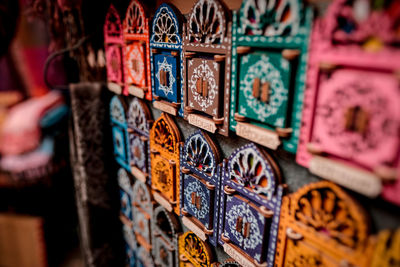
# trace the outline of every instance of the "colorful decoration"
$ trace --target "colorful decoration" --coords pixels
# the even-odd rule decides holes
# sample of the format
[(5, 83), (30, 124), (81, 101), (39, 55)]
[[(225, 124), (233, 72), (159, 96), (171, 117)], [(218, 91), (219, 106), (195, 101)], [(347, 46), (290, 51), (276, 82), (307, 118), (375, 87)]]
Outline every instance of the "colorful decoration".
[(124, 168), (130, 172), (129, 155), (129, 150), (128, 127), (126, 117), (126, 109), (127, 111), (126, 105), (123, 99), (119, 96), (115, 96), (111, 98), (110, 107), (110, 112), (112, 132), (114, 148), (114, 153), (116, 161)]
[(123, 224), (123, 235), (125, 243), (126, 261), (126, 266), (133, 267), (137, 266), (136, 263), (137, 260), (136, 257), (137, 243), (131, 227), (125, 224)]
[(203, 241), (193, 232), (190, 231), (183, 234), (179, 237), (179, 244), (178, 242), (179, 249), (180, 267), (210, 267), (213, 261), (213, 257), (211, 249), (207, 243)]
[(151, 181), (149, 177), (150, 175), (150, 129), (153, 122), (152, 116), (150, 111), (147, 105), (144, 101), (137, 98), (134, 98), (130, 103), (128, 113), (128, 122), (129, 146), (130, 150), (129, 153), (130, 159), (131, 173), (139, 180), (145, 183), (150, 184)]
[(187, 138), (184, 145), (181, 149), (181, 167), (180, 176), (181, 188), (180, 197), (182, 220), (183, 224), (195, 233), (203, 241), (209, 240), (209, 242), (215, 246), (217, 245), (219, 205), (220, 196), (221, 162), (221, 156), (218, 147), (206, 133), (199, 130)]
[(400, 266), (400, 253), (399, 255), (400, 247), (400, 228), (395, 231), (385, 230), (379, 233), (378, 238), (377, 244), (374, 251), (374, 255), (372, 260), (371, 267), (393, 267)]
[(225, 252), (243, 266), (254, 266), (265, 265), (271, 267), (273, 266), (281, 203), (284, 187), (280, 182), (280, 172), (276, 164), (268, 154), (252, 143), (250, 143), (234, 151), (225, 164), (223, 168), (223, 180), (221, 184), (221, 200), (219, 218), (219, 242), (223, 247)]
[(361, 207), (340, 188), (331, 182), (324, 181), (305, 186), (283, 199), (279, 229), (275, 263), (275, 267), (287, 266), (369, 266), (373, 247), (369, 234), (368, 219)]
[(400, 205), (399, 158), (398, 154), (400, 147), (400, 117), (394, 114), (400, 114), (400, 104), (399, 79), (396, 73), (400, 66), (400, 51), (393, 48), (399, 38), (395, 28), (395, 20), (400, 16), (399, 9), (393, 9), (394, 14), (384, 10), (374, 10), (369, 1), (359, 0), (346, 1), (336, 0), (330, 5), (325, 17), (317, 21), (313, 32), (310, 65), (307, 78), (309, 85), (306, 91), (300, 142), (297, 158), (298, 163), (309, 168), (315, 174), (370, 197), (377, 197), (382, 192), (382, 181), (387, 182), (382, 196)]
[(137, 180), (133, 186), (132, 195), (133, 212), (134, 216), (133, 221), (133, 231), (135, 232), (136, 238), (141, 247), (145, 249), (150, 253), (152, 248), (151, 243), (152, 236), (151, 233), (151, 221), (153, 210), (153, 201), (150, 189), (148, 188), (146, 184), (139, 180)]
[(132, 200), (133, 195), (131, 179), (128, 174), (124, 169), (120, 168), (118, 172), (118, 183), (120, 190), (120, 206), (121, 204), (120, 216), (121, 222), (128, 226), (130, 228), (132, 228), (133, 219)]
[(150, 55), (149, 30), (149, 22), (142, 4), (136, 0), (132, 0), (127, 10), (123, 26), (124, 30), (124, 37), (126, 53), (125, 52), (126, 58), (126, 82), (128, 87), (127, 89), (129, 93), (140, 98), (145, 98), (148, 100), (152, 100), (151, 86)]
[(234, 14), (232, 45), (232, 83), (230, 114), (230, 130), (235, 131), (237, 135), (272, 149), (276, 149), (282, 144), (284, 149), (292, 153), (296, 153), (300, 124), (300, 120), (303, 103), (303, 93), (305, 85), (305, 78), (307, 59), (308, 38), (312, 20), (312, 10), (299, 0), (265, 1), (244, 0), (238, 14)]
[(156, 266), (164, 267), (177, 266), (179, 262), (178, 251), (178, 236), (181, 231), (180, 225), (178, 219), (174, 214), (169, 212), (161, 206), (154, 209), (152, 222), (153, 236), (153, 255)]
[(180, 149), (181, 135), (173, 119), (167, 113), (162, 113), (158, 120), (156, 120), (151, 129), (150, 134), (150, 144), (151, 176), (151, 182), (152, 190), (155, 200), (170, 212), (174, 211), (178, 216), (180, 213), (180, 205), (179, 201), (180, 175)]
[(183, 75), (185, 78), (183, 82), (185, 107), (184, 112), (184, 117), (192, 124), (198, 127), (213, 133), (217, 132), (223, 135), (227, 136), (229, 132), (229, 111), (230, 87), (231, 27), (232, 27), (230, 19), (231, 15), (218, 0), (198, 0), (191, 9), (191, 13), (188, 16), (188, 22), (184, 25), (183, 42), (183, 47), (184, 55), (183, 66), (184, 70)]
[(161, 4), (156, 12), (152, 22), (152, 33), (150, 38), (151, 78), (152, 76), (153, 106), (156, 108), (175, 116), (183, 116), (183, 102), (182, 81), (183, 77), (182, 73), (183, 69), (182, 60), (182, 39), (181, 35), (182, 17), (178, 10), (171, 6), (166, 4)]
[(108, 88), (117, 94), (121, 94), (124, 90), (125, 81), (124, 72), (124, 37), (121, 20), (117, 10), (111, 4), (106, 17), (104, 28), (105, 51), (107, 67), (107, 72)]

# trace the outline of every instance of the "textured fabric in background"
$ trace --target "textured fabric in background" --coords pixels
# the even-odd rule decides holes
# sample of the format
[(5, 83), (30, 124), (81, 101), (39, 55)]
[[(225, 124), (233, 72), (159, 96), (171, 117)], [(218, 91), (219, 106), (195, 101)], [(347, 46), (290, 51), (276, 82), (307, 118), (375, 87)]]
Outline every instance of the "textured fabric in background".
[(116, 167), (112, 158), (112, 146), (108, 112), (108, 105), (111, 94), (99, 83), (79, 83), (70, 85), (72, 117), (70, 130), (71, 162), (74, 175), (78, 214), (80, 224), (82, 252), (87, 266), (122, 266), (120, 262), (123, 257), (121, 226), (119, 220), (119, 199), (116, 178), (111, 174), (116, 173)]

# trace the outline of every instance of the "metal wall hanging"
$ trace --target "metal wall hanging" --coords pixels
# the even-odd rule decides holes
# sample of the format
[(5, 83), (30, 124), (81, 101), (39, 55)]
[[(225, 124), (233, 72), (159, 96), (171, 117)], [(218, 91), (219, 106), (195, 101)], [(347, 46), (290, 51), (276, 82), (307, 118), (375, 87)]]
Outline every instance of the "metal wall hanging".
[(133, 98), (129, 105), (128, 116), (129, 152), (131, 172), (135, 178), (145, 183), (150, 184), (151, 181), (150, 176), (150, 129), (153, 122), (152, 115), (147, 105), (144, 101), (137, 98)]
[(152, 222), (153, 230), (153, 253), (154, 259), (156, 266), (163, 267), (177, 267), (179, 263), (178, 248), (178, 237), (181, 230), (180, 225), (178, 219), (174, 214), (169, 212), (161, 206), (154, 209)]
[(331, 182), (325, 181), (304, 186), (294, 193), (289, 195), (283, 199), (276, 254), (275, 267), (288, 266), (369, 266), (373, 249), (369, 234), (368, 218), (360, 206), (341, 189)]
[(155, 122), (150, 132), (150, 144), (151, 176), (151, 181), (152, 191), (154, 198), (158, 203), (166, 208), (170, 212), (174, 211), (178, 216), (180, 213), (179, 192), (180, 186), (180, 149), (181, 135), (179, 130), (170, 115), (163, 113)]
[(124, 41), (122, 25), (118, 12), (113, 5), (110, 5), (106, 18), (104, 28), (104, 33), (105, 49), (107, 72), (108, 88), (117, 94), (121, 94), (124, 90), (125, 86), (124, 65), (125, 60), (124, 53)]
[(224, 165), (223, 180), (221, 187), (221, 199), (219, 221), (219, 242), (223, 247), (225, 252), (234, 259), (242, 266), (273, 266), (280, 212), (281, 203), (284, 187), (280, 182), (280, 172), (276, 164), (268, 154), (252, 143), (250, 143), (236, 150), (235, 150)]
[(180, 267), (208, 267), (212, 266), (213, 260), (213, 254), (211, 248), (207, 243), (203, 241), (193, 232), (190, 231), (180, 235), (178, 244), (179, 250)]
[(221, 171), (221, 155), (218, 148), (209, 135), (199, 130), (187, 138), (185, 143), (181, 149), (181, 168), (180, 175), (181, 188), (180, 197), (182, 220), (183, 224), (191, 230), (203, 241), (210, 240), (208, 241), (215, 246), (217, 245), (219, 207), (220, 195)]
[(223, 5), (219, 0), (198, 0), (192, 8), (188, 16), (188, 22), (184, 25), (183, 42), (183, 47), (184, 55), (183, 66), (184, 70), (183, 75), (184, 105), (185, 103), (184, 117), (193, 125), (213, 133), (217, 132), (223, 135), (227, 136), (229, 132), (229, 110), (230, 88), (231, 50), (231, 14)]
[(182, 74), (183, 70), (182, 59), (182, 43), (181, 30), (183, 18), (178, 10), (171, 6), (166, 4), (161, 4), (156, 12), (152, 22), (152, 34), (150, 38), (150, 46), (151, 70), (152, 82), (153, 104), (154, 107), (175, 116), (183, 116), (183, 109)]
[[(298, 163), (309, 168), (311, 172), (315, 174), (370, 197), (377, 197), (382, 192), (382, 181), (385, 181), (384, 197), (400, 205), (399, 155), (400, 143), (400, 93), (399, 89), (400, 50), (396, 46), (400, 39), (396, 32), (395, 23), (400, 14), (398, 9), (388, 12), (391, 7), (388, 1), (382, 1), (387, 4), (377, 9), (369, 1), (359, 0), (335, 0), (327, 11), (325, 17), (317, 21), (313, 32), (310, 65), (307, 78), (309, 85), (306, 91), (300, 142), (297, 157)], [(386, 5), (388, 10), (383, 9)]]
[(129, 148), (128, 127), (126, 117), (126, 112), (127, 108), (125, 103), (123, 99), (119, 96), (113, 96), (110, 102), (110, 114), (111, 120), (112, 134), (114, 149), (114, 155), (117, 162), (124, 168), (130, 172), (131, 170), (129, 162)]
[(126, 59), (125, 57), (126, 66), (125, 70), (127, 89), (130, 94), (143, 99), (152, 100), (151, 84), (150, 59), (149, 27), (149, 20), (142, 4), (138, 0), (133, 0), (128, 7), (123, 25), (124, 32), (125, 50)]
[(117, 175), (118, 177), (118, 183), (120, 191), (120, 216), (121, 222), (132, 230), (133, 222), (132, 198), (133, 197), (132, 184), (131, 179), (125, 169), (120, 168)]
[(244, 0), (238, 14), (234, 14), (232, 61), (232, 83), (230, 117), (230, 129), (236, 131), (237, 135), (272, 149), (277, 149), (281, 144), (286, 151), (296, 153), (300, 124), (307, 58), (308, 38), (312, 20), (312, 10), (299, 0), (265, 1)]

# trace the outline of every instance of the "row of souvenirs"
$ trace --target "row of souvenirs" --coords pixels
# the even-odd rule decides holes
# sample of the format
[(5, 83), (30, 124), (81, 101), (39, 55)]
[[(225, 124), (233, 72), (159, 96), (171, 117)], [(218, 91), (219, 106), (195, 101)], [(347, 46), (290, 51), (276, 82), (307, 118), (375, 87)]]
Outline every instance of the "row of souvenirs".
[[(153, 107), (171, 115), (182, 117), (191, 124), (210, 132), (227, 136), (230, 132), (273, 150), (280, 148), (296, 154), (298, 163), (317, 175), (370, 197), (379, 196), (400, 205), (400, 92), (399, 88), (400, 52), (400, 2), (393, 0), (333, 0), (322, 18), (313, 19), (313, 9), (301, 0), (260, 1), (244, 0), (239, 11), (231, 11), (219, 0), (198, 0), (185, 17), (173, 6), (161, 3), (151, 20), (138, 0), (132, 0), (122, 21), (116, 9), (111, 6), (104, 27), (108, 83), (110, 90), (123, 95), (131, 95), (152, 102)], [(159, 139), (168, 148), (165, 154), (150, 150), (152, 165), (163, 165), (179, 179), (179, 138), (170, 116), (162, 115), (163, 125), (159, 125), (149, 137), (150, 124), (145, 132), (141, 129), (133, 136), (128, 121), (137, 118), (130, 114), (127, 121), (122, 114), (116, 114), (117, 154), (121, 155), (120, 160), (130, 171), (132, 163), (123, 143), (139, 143), (147, 149)], [(168, 185), (171, 203), (177, 203), (178, 190)]]
[[(148, 106), (143, 99), (114, 96), (111, 101), (111, 119), (116, 159), (121, 167), (117, 174), (120, 188), (121, 208), (120, 218), (123, 223), (129, 266), (220, 266), (215, 261), (214, 247), (220, 246), (232, 258), (221, 266), (372, 266), (397, 266), (400, 262), (400, 232), (383, 231), (376, 236), (371, 233), (367, 212), (340, 187), (329, 181), (323, 181), (307, 185), (289, 195), (277, 162), (265, 149), (253, 143), (249, 143), (235, 150), (227, 159), (223, 159), (220, 149), (212, 135), (202, 130), (197, 130), (184, 140), (172, 116), (164, 113), (154, 122)], [(184, 233), (182, 224), (190, 231)]]

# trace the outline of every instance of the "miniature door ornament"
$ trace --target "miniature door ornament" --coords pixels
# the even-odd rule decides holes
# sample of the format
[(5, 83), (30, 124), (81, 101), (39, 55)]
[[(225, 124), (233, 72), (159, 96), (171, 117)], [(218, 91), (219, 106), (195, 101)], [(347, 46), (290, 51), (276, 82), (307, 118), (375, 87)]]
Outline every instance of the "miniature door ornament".
[[(400, 174), (399, 167), (400, 134), (400, 102), (399, 81), (400, 57), (400, 50), (394, 45), (399, 39), (391, 25), (395, 24), (395, 18), (386, 10), (376, 10), (370, 5), (370, 1), (356, 0), (352, 1), (336, 0), (329, 7), (324, 18), (316, 21), (312, 36), (310, 62), (307, 79), (309, 84), (305, 94), (305, 107), (303, 113), (301, 135), (297, 157), (297, 163), (310, 168), (310, 172), (370, 197), (376, 197), (381, 193), (383, 184), (383, 197), (400, 205)], [(361, 9), (366, 12), (359, 14)], [(398, 11), (396, 17), (400, 16)]]
[(279, 229), (275, 263), (275, 267), (288, 266), (369, 266), (373, 247), (373, 240), (369, 234), (368, 218), (362, 208), (341, 189), (331, 182), (325, 181), (307, 185), (283, 199)]
[(124, 89), (125, 80), (124, 73), (124, 41), (122, 25), (118, 11), (111, 4), (106, 17), (104, 28), (105, 51), (106, 55), (107, 76), (108, 84), (108, 89), (112, 91), (117, 94), (121, 94)]
[(186, 139), (185, 143), (181, 149), (181, 169), (180, 176), (181, 188), (180, 197), (182, 220), (183, 224), (195, 233), (203, 241), (209, 240), (212, 245), (216, 246), (218, 233), (218, 218), (219, 212), (221, 169), (221, 155), (218, 148), (209, 135), (199, 130)]
[(129, 147), (128, 128), (126, 116), (126, 112), (127, 108), (124, 100), (119, 96), (115, 96), (111, 98), (110, 107), (110, 114), (111, 122), (112, 134), (114, 149), (114, 155), (117, 163), (130, 172), (129, 155)]
[(126, 266), (133, 267), (137, 266), (136, 264), (137, 260), (136, 256), (137, 246), (136, 240), (131, 227), (124, 224), (123, 225), (123, 234), (125, 242), (126, 262)]
[(180, 267), (208, 267), (212, 266), (213, 260), (213, 256), (211, 248), (207, 243), (203, 241), (193, 232), (190, 231), (183, 234), (179, 237), (179, 244), (178, 242), (179, 251)]
[(132, 199), (133, 195), (132, 186), (131, 180), (128, 174), (125, 170), (121, 168), (118, 172), (118, 182), (120, 190), (120, 206), (121, 204), (120, 213), (120, 218), (122, 223), (126, 225), (131, 229), (132, 229), (133, 220)]
[(130, 103), (129, 107), (128, 116), (128, 124), (129, 146), (130, 150), (129, 150), (131, 173), (139, 180), (145, 183), (150, 184), (151, 181), (149, 177), (150, 175), (150, 129), (153, 122), (152, 116), (150, 111), (147, 105), (144, 101), (137, 98), (134, 98)]
[(226, 136), (228, 135), (229, 115), (230, 84), (231, 32), (232, 25), (230, 20), (231, 14), (225, 8), (221, 2), (217, 0), (198, 0), (191, 9), (187, 22), (184, 26), (183, 41), (183, 49), (184, 53), (183, 66), (183, 75), (184, 104), (185, 102), (184, 116), (191, 124), (213, 133), (217, 132)]
[(267, 2), (261, 1), (244, 0), (239, 12), (233, 16), (234, 22), (232, 44), (232, 70), (230, 118), (230, 129), (240, 136), (262, 145), (271, 149), (277, 149), (281, 144), (286, 151), (296, 153), (300, 123), (307, 59), (308, 40), (312, 18), (312, 11), (303, 1), (297, 0), (271, 1)]
[(224, 164), (223, 180), (221, 184), (221, 194), (219, 236), (219, 242), (223, 247), (225, 252), (234, 259), (242, 266), (273, 266), (280, 211), (281, 201), (285, 185), (280, 184), (280, 171), (277, 165), (269, 155), (254, 144), (250, 143), (234, 151), (227, 161)]
[(149, 30), (149, 20), (146, 16), (146, 13), (142, 4), (137, 0), (132, 0), (127, 10), (123, 26), (124, 30), (124, 36), (126, 56), (126, 66), (125, 70), (127, 87), (129, 94), (134, 95), (140, 98), (144, 98), (148, 100), (152, 100), (151, 86), (150, 55)]
[(178, 250), (178, 236), (181, 231), (180, 225), (178, 219), (174, 214), (169, 212), (161, 206), (155, 208), (153, 214), (152, 226), (153, 234), (153, 253), (154, 259), (156, 266), (165, 267), (178, 266), (179, 261)]
[(154, 107), (175, 116), (178, 115), (182, 117), (183, 113), (182, 70), (183, 72), (182, 59), (182, 43), (181, 30), (183, 17), (176, 8), (166, 4), (161, 4), (156, 12), (152, 22), (152, 34), (150, 38), (150, 46), (151, 72), (152, 82), (153, 104)]
[(181, 135), (173, 119), (167, 113), (162, 113), (160, 117), (156, 120), (151, 129), (150, 134), (150, 144), (151, 176), (151, 184), (154, 197), (157, 202), (171, 212), (173, 211), (179, 215), (180, 211), (179, 194), (180, 196), (180, 149)]
[(138, 179), (134, 184), (133, 189), (132, 200), (133, 208), (132, 210), (134, 215), (133, 220), (133, 230), (136, 236), (137, 242), (145, 249), (150, 253), (152, 248), (151, 221), (152, 216), (153, 212), (153, 201), (152, 197), (151, 192), (147, 185)]

